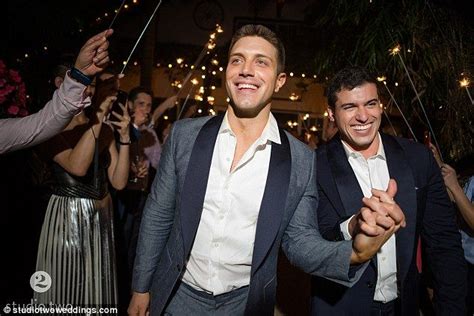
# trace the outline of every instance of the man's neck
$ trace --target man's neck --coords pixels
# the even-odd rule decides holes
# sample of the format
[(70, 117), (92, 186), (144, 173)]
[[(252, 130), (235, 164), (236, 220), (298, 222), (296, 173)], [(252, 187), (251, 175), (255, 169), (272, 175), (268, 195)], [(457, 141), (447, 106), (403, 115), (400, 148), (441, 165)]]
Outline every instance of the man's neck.
[(270, 105), (261, 110), (257, 116), (253, 118), (240, 118), (236, 116), (231, 106), (228, 106), (227, 117), (230, 126), (237, 139), (241, 138), (254, 140), (258, 139), (261, 135), (268, 121), (270, 114)]

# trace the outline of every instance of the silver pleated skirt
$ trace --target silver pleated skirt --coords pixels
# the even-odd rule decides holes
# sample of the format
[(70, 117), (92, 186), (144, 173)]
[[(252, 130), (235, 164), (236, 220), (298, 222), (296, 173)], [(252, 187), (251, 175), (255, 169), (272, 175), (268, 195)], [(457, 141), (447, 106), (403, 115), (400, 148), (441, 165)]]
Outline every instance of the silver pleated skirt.
[(113, 231), (113, 213), (110, 195), (101, 200), (68, 197), (53, 195), (50, 199), (47, 209), (40, 238), (37, 258), (36, 271), (45, 271), (51, 275), (51, 289), (43, 293), (34, 292), (34, 299), (37, 304), (70, 304), (78, 306), (87, 306), (114, 307), (117, 303), (117, 291), (115, 257)]

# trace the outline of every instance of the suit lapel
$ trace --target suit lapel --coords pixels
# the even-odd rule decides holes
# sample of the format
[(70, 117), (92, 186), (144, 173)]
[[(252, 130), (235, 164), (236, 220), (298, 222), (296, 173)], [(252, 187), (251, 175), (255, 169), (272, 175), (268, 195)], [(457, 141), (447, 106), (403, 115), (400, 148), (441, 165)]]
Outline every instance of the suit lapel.
[(343, 209), (336, 209), (340, 216), (343, 217), (351, 216), (359, 211), (362, 205), (363, 194), (356, 177), (349, 163), (340, 138), (337, 136), (332, 139), (328, 144), (327, 152), (329, 165), (337, 188), (337, 192), (333, 190), (328, 190), (327, 194), (329, 195), (330, 200), (336, 201), (340, 199), (342, 203)]
[(396, 234), (396, 244), (397, 258), (400, 281), (404, 279), (408, 270), (410, 262), (411, 263), (415, 245), (416, 215), (416, 210), (417, 204), (415, 186), (412, 170), (405, 156), (402, 148), (396, 140), (392, 137), (381, 133), (383, 144), (387, 159), (387, 163), (390, 177), (396, 180), (397, 184), (397, 192), (395, 200), (405, 214), (407, 227), (400, 229)]
[(260, 209), (258, 217), (252, 263), (252, 275), (256, 271), (263, 261), (267, 253), (271, 247), (278, 233), (286, 204), (291, 172), (291, 153), (288, 139), (285, 133), (280, 129), (281, 144), (272, 143), (271, 155), (267, 179)]
[(190, 158), (180, 199), (180, 208), (182, 231), (184, 246), (184, 255), (188, 255), (194, 240), (200, 220), (202, 212), (203, 204), (207, 186), (214, 148), (218, 132), (224, 116), (220, 115), (210, 119), (204, 124), (199, 133), (194, 144)]

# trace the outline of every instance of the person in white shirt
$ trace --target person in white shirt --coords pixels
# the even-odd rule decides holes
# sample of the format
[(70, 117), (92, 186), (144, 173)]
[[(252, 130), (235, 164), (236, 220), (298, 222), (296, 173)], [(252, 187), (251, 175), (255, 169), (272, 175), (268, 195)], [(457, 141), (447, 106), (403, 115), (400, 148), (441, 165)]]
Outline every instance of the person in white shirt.
[[(360, 228), (367, 232), (358, 234), (353, 241), (329, 242), (322, 239), (316, 227), (315, 211), (318, 201), (316, 189), (314, 152), (280, 128), (270, 111), (272, 97), (285, 83), (284, 63), (285, 57), (283, 45), (273, 32), (261, 25), (245, 25), (235, 33), (230, 46), (226, 77), (226, 88), (231, 101), (226, 113), (218, 116), (179, 121), (175, 123), (163, 149), (157, 174), (145, 207), (140, 230), (132, 284), (133, 295), (128, 311), (130, 315), (162, 315), (273, 315), (275, 301), (277, 257), (281, 245), (290, 261), (309, 273), (325, 276), (348, 286), (354, 283), (364, 270), (365, 265), (350, 270), (350, 263), (358, 264), (368, 260), (388, 237), (403, 224), (403, 214), (394, 203), (388, 207), (392, 219), (372, 212), (370, 208), (364, 208)], [(384, 198), (389, 198), (388, 192), (379, 192)], [(384, 203), (376, 202), (377, 207), (385, 208)]]
[(0, 154), (29, 147), (43, 142), (60, 133), (71, 120), (78, 113), (85, 107), (90, 105), (90, 99), (85, 91), (94, 76), (105, 68), (109, 62), (108, 47), (109, 43), (107, 39), (114, 31), (110, 29), (102, 32), (90, 38), (82, 47), (76, 59), (74, 66), (74, 73), (68, 72), (59, 87), (54, 93), (52, 99), (47, 103), (43, 109), (36, 113), (22, 118), (0, 119)]
[(379, 131), (383, 111), (377, 89), (377, 81), (365, 69), (358, 67), (348, 67), (337, 73), (327, 88), (329, 119), (337, 124), (339, 132), (329, 143), (317, 149), (317, 178), (320, 201), (317, 211), (319, 228), (323, 237), (329, 240), (351, 240), (355, 233), (361, 206), (379, 200), (377, 190), (391, 191), (398, 187), (395, 199), (405, 214), (407, 227), (391, 237), (377, 253), (358, 282), (351, 289), (344, 288), (333, 282), (320, 278), (313, 278), (312, 315), (413, 315), (418, 313), (418, 297), (417, 247), (419, 236), (425, 249), (427, 263), (432, 269), (435, 282), (435, 309), (438, 315), (463, 315), (466, 283), (466, 273), (459, 233), (456, 228), (455, 215), (447, 194), (440, 171), (429, 148), (409, 140), (384, 134)]

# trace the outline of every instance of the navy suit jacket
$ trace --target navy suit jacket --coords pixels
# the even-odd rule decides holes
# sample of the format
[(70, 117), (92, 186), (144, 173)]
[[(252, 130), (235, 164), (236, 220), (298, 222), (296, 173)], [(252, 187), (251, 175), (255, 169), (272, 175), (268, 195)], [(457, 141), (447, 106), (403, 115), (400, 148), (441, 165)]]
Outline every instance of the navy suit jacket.
[[(246, 307), (246, 315), (273, 315), (275, 301), (277, 260), (280, 246), (282, 246), (288, 258), (306, 272), (334, 279), (346, 285), (352, 285), (362, 273), (363, 269), (354, 276), (349, 277), (349, 267), (352, 245), (350, 241), (330, 242), (322, 238), (317, 229), (316, 216), (314, 211), (317, 207), (317, 196), (315, 168), (315, 153), (306, 146), (285, 132), (280, 130), (281, 144), (272, 144), (270, 161), (267, 180), (258, 217), (254, 245), (249, 290)], [(173, 290), (178, 286), (193, 244), (200, 221), (214, 147), (223, 116), (178, 121), (174, 125), (163, 151), (156, 177), (145, 207), (140, 229), (132, 286), (135, 292), (151, 292), (151, 315), (158, 315), (162, 313), (173, 294)]]
[[(430, 151), (423, 145), (401, 138), (381, 134), (390, 177), (396, 180), (398, 189), (395, 200), (405, 214), (407, 226), (396, 233), (397, 274), (398, 285), (397, 315), (418, 315), (418, 274), (416, 266), (417, 237), (421, 236), (426, 255), (424, 259), (433, 272), (435, 296), (434, 306), (438, 315), (463, 315), (466, 289), (466, 271), (460, 237), (455, 220), (455, 212), (448, 197), (440, 171)], [(330, 142), (317, 150), (317, 178), (320, 201), (317, 212), (320, 231), (323, 237), (329, 240), (343, 240), (339, 225), (362, 208), (363, 194), (356, 177), (349, 163), (339, 136), (337, 134)], [(319, 278), (312, 278), (312, 311), (314, 315), (369, 315), (377, 279), (377, 263), (374, 257), (358, 282), (351, 288), (342, 287), (335, 283)]]

